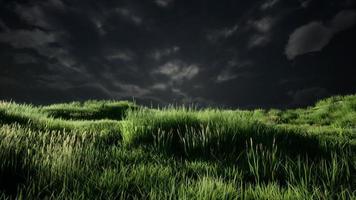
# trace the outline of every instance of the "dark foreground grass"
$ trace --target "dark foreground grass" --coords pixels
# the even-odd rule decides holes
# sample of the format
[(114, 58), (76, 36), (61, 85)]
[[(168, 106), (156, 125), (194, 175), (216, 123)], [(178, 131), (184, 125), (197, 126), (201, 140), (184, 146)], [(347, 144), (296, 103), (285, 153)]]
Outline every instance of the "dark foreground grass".
[[(0, 199), (356, 199), (356, 135), (355, 128), (356, 96), (330, 98), (317, 103), (315, 107), (285, 111), (273, 110), (257, 110), (251, 111), (179, 108), (155, 109), (140, 108), (124, 102), (122, 118), (108, 117), (105, 113), (117, 112), (99, 108), (107, 102), (93, 102), (80, 104), (80, 114), (68, 104), (45, 107), (37, 107), (4, 102), (0, 103)], [(97, 110), (87, 114), (82, 110)], [(115, 106), (123, 104), (111, 102)], [(55, 116), (52, 112), (68, 114), (59, 114)], [(85, 107), (90, 104), (92, 108)]]

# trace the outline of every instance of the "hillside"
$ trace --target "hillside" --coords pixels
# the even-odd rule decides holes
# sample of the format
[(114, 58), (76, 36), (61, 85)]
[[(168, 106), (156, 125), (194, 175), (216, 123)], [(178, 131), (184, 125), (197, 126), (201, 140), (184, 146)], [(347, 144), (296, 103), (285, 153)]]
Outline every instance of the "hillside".
[(222, 110), (209, 108), (199, 110), (188, 107), (172, 107), (157, 109), (143, 107), (127, 101), (97, 101), (77, 102), (38, 106), (19, 104), (12, 102), (0, 102), (0, 199), (241, 199), (356, 199), (356, 95), (330, 97), (320, 101), (313, 106), (306, 108), (283, 110), (272, 109), (268, 110)]

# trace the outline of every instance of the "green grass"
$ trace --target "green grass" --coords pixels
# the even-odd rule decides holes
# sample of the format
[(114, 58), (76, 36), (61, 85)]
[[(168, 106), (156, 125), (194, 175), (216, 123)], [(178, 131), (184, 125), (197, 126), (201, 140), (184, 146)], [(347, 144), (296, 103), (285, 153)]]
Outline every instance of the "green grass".
[(141, 107), (129, 102), (99, 101), (78, 102), (45, 106), (20, 105), (13, 102), (0, 102), (0, 199), (282, 199), (356, 199), (356, 95), (332, 97), (318, 102), (313, 107), (291, 110), (230, 110), (208, 109), (199, 110), (187, 107), (172, 107), (157, 109)]
[(41, 110), (49, 116), (56, 118), (68, 119), (73, 120), (92, 120), (105, 119), (120, 120), (125, 117), (127, 110), (138, 108), (134, 104), (126, 101), (118, 101), (120, 102), (112, 101), (87, 101), (83, 103), (79, 102), (66, 103), (60, 104), (55, 104), (41, 108)]

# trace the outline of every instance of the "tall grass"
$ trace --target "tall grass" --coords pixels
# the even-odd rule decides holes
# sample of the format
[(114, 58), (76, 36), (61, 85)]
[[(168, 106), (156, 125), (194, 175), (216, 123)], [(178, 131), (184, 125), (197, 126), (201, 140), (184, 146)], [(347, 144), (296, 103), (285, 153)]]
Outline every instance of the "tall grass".
[[(121, 121), (102, 116), (95, 120), (91, 117), (99, 115), (81, 113), (80, 117), (62, 117), (57, 118), (41, 107), (1, 102), (0, 110), (0, 199), (356, 199), (356, 159), (353, 126), (354, 108), (352, 103), (354, 97), (337, 97), (333, 100), (323, 101), (316, 106), (347, 101), (343, 112), (346, 116), (348, 123), (339, 123), (341, 115), (328, 114), (329, 124), (305, 123), (305, 118), (312, 109), (294, 110), (298, 115), (289, 115), (287, 121), (281, 122), (271, 121), (271, 111), (258, 110), (250, 111), (208, 109), (200, 110), (183, 107), (178, 108), (154, 109), (140, 108), (127, 110), (124, 117)], [(289, 111), (273, 111), (280, 117), (285, 117)], [(86, 111), (85, 103), (77, 106)], [(58, 109), (66, 110), (66, 105), (62, 104)], [(309, 115), (316, 123), (318, 118)], [(340, 112), (334, 109), (328, 112)], [(78, 114), (68, 114), (74, 116)]]
[(287, 154), (294, 155), (307, 154), (312, 157), (318, 156), (322, 156), (326, 153), (343, 145), (348, 145), (349, 141), (341, 135), (332, 134), (335, 137), (329, 137), (317, 131), (307, 131), (298, 127), (289, 127), (277, 126), (263, 123), (255, 116), (253, 112), (237, 111), (207, 110), (195, 110), (183, 108), (172, 109), (172, 107), (164, 110), (153, 110), (141, 109), (133, 112), (129, 112), (125, 122), (122, 123), (121, 129), (124, 145), (141, 145), (143, 144), (152, 145), (161, 151), (168, 152), (178, 155), (198, 157), (211, 156), (218, 156), (222, 157), (240, 152), (245, 149), (245, 144), (251, 137), (256, 143), (261, 143), (270, 148), (273, 142), (277, 142), (279, 148)]
[(349, 152), (345, 151), (337, 155), (331, 152), (331, 160), (314, 160), (307, 157), (300, 157), (293, 159), (279, 151), (276, 145), (269, 149), (250, 140), (245, 149), (234, 163), (227, 164), (219, 162), (187, 159), (182, 160), (159, 154), (153, 149), (141, 148), (129, 148), (118, 145), (108, 145), (104, 142), (100, 142), (103, 138), (93, 133), (85, 134), (74, 132), (64, 134), (57, 132), (38, 132), (18, 126), (3, 126), (0, 130), (1, 139), (0, 146), (0, 159), (8, 162), (2, 162), (0, 169), (0, 187), (4, 197), (24, 199), (42, 199), (46, 198), (63, 199), (96, 199), (100, 198), (111, 199), (125, 198), (172, 199), (254, 199), (258, 198), (267, 199), (318, 199), (355, 198), (355, 164)]

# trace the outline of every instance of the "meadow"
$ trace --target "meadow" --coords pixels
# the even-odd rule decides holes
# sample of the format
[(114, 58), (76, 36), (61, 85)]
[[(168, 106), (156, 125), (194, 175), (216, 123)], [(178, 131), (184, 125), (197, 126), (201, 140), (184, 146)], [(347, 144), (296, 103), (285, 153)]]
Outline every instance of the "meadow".
[(47, 106), (37, 106), (0, 101), (0, 199), (201, 199), (356, 199), (356, 95), (331, 97), (317, 102), (313, 107), (283, 110), (273, 109), (239, 110), (216, 109), (212, 108), (198, 109), (193, 106), (154, 108), (145, 107), (126, 101), (92, 101), (55, 104)]

